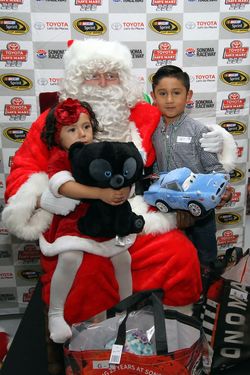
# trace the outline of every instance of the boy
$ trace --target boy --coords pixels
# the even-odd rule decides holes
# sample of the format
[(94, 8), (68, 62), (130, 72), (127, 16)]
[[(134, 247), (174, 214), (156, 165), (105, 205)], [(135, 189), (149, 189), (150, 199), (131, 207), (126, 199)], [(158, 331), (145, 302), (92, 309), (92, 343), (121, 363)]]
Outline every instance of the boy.
[[(178, 67), (170, 65), (161, 67), (154, 75), (152, 81), (152, 91), (151, 95), (155, 104), (159, 109), (162, 115), (160, 122), (153, 136), (153, 142), (157, 156), (157, 163), (159, 171), (170, 171), (177, 168), (184, 167), (188, 167), (195, 173), (210, 173), (214, 171), (226, 173), (218, 159), (216, 154), (204, 151), (200, 144), (200, 140), (204, 133), (208, 132), (207, 127), (188, 116), (185, 112), (186, 103), (192, 98), (193, 93), (190, 89), (190, 82), (188, 74)], [(216, 259), (217, 252), (215, 213), (212, 209), (206, 216), (196, 221), (194, 226), (185, 229), (185, 233), (193, 243), (197, 249), (201, 265), (202, 274), (209, 272), (209, 264)]]

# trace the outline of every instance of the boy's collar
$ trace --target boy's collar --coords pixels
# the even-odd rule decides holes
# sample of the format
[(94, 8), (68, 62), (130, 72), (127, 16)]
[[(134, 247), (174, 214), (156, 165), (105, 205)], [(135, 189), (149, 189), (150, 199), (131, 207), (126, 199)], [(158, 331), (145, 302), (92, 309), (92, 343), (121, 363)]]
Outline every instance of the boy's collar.
[(179, 125), (183, 122), (187, 115), (187, 113), (183, 112), (177, 119), (172, 122), (168, 124), (167, 125), (164, 117), (162, 117), (162, 118), (165, 125), (166, 126), (171, 126), (169, 125), (174, 126)]

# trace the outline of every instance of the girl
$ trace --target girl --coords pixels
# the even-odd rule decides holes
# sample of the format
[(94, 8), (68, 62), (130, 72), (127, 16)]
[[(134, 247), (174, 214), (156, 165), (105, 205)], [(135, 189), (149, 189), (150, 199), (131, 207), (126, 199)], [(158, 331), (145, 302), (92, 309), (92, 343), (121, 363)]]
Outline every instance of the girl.
[[(73, 284), (75, 276), (83, 259), (83, 251), (109, 257), (113, 265), (119, 288), (120, 298), (122, 299), (132, 293), (131, 262), (130, 255), (127, 249), (135, 241), (135, 235), (127, 236), (126, 246), (122, 247), (116, 246), (109, 240), (104, 242), (97, 238), (93, 240), (81, 234), (76, 225), (78, 218), (84, 214), (88, 207), (88, 203), (80, 203), (75, 210), (66, 216), (54, 215), (50, 228), (40, 237), (39, 242), (42, 253), (48, 256), (58, 255), (58, 262), (52, 278), (50, 294), (50, 303), (48, 315), (48, 323), (51, 339), (57, 343), (62, 343), (72, 336), (71, 329), (64, 319), (64, 304)], [(75, 199), (100, 199), (108, 204), (115, 205), (121, 204), (127, 199), (129, 188), (114, 190), (110, 188), (103, 189), (82, 185), (74, 181), (70, 171), (68, 156), (69, 147), (76, 142), (87, 144), (94, 142), (94, 136), (99, 129), (95, 115), (88, 103), (70, 99), (68, 99), (60, 103), (49, 112), (41, 137), (51, 152), (51, 156), (48, 164), (49, 186), (53, 194), (57, 196), (65, 196)]]

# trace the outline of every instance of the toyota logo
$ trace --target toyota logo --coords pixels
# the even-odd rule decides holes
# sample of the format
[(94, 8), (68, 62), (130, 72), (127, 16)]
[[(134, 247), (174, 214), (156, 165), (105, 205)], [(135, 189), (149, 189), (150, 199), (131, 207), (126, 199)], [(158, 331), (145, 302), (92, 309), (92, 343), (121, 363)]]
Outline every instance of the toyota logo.
[(45, 78), (39, 78), (41, 79), (37, 79), (39, 80), (37, 81), (39, 85), (44, 86), (46, 86), (48, 84), (48, 80)]
[(39, 21), (37, 22), (35, 22), (34, 27), (36, 30), (43, 30), (45, 27), (44, 23)]
[(190, 22), (192, 21), (188, 22), (185, 24), (186, 29), (191, 30), (196, 28), (196, 23), (194, 22)]
[(123, 26), (119, 23), (113, 23), (111, 26), (112, 29), (115, 30), (120, 30), (122, 27)]

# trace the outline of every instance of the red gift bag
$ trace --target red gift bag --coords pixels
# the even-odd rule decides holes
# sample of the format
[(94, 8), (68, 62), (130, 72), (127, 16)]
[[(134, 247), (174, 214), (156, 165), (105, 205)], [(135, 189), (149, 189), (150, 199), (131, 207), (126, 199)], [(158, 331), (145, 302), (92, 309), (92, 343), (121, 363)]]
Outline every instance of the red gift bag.
[[(162, 375), (169, 375), (208, 374), (210, 370), (209, 363), (208, 346), (202, 330), (201, 323), (192, 317), (170, 310), (164, 311), (161, 299), (163, 295), (163, 290), (151, 290), (134, 294), (119, 303), (114, 309), (120, 314), (98, 323), (82, 323), (73, 326), (73, 337), (64, 347), (66, 370), (66, 375), (72, 374), (77, 375), (107, 375), (112, 374), (123, 375), (127, 374)], [(118, 354), (113, 350), (117, 347), (122, 351)]]

